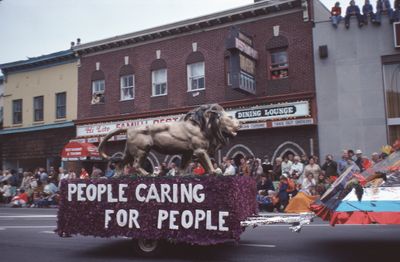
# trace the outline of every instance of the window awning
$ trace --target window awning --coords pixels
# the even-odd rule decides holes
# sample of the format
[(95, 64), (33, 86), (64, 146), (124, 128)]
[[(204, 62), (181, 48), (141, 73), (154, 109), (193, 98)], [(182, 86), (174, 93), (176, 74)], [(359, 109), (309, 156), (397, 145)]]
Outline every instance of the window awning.
[(82, 143), (73, 141), (65, 145), (61, 153), (62, 161), (69, 161), (90, 160), (102, 160), (99, 153), (98, 148), (94, 145), (90, 143)]

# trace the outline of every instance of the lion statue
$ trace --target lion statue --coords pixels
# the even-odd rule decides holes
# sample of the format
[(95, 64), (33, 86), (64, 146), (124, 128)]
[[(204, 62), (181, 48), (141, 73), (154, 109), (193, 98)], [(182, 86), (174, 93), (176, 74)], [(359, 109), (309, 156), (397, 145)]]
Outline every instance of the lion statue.
[[(236, 136), (240, 126), (238, 120), (229, 116), (221, 106), (217, 104), (210, 105), (203, 105), (189, 112), (179, 120), (170, 124), (160, 123), (148, 126), (133, 128), (121, 128), (110, 131), (101, 142), (99, 146), (99, 151), (102, 157), (111, 161), (117, 163), (117, 174), (124, 167), (130, 164), (142, 175), (148, 175), (147, 171), (143, 169), (143, 165), (151, 149), (163, 154), (182, 154), (180, 170), (185, 170), (194, 155), (200, 162), (209, 174), (214, 174), (215, 172), (210, 159), (210, 155), (214, 155), (216, 151), (228, 142), (229, 138)], [(104, 150), (104, 146), (111, 137), (126, 132), (127, 137), (124, 154), (121, 158), (117, 159), (108, 156)]]

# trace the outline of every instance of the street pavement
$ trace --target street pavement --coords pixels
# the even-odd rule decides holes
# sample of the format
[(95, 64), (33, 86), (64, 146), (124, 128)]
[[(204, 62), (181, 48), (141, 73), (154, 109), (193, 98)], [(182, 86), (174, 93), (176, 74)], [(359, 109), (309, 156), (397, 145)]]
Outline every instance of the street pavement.
[(106, 239), (90, 237), (76, 236), (68, 238), (61, 238), (53, 232), (56, 226), (56, 219), (57, 209), (21, 208), (17, 209), (7, 208), (0, 208), (0, 261), (8, 261), (19, 262), (28, 261), (33, 262), (38, 261), (42, 262), (85, 261), (206, 261), (302, 261), (373, 261), (384, 262), (381, 260), (399, 261), (400, 255), (400, 225), (346, 225), (333, 227), (317, 219), (313, 224), (304, 227), (300, 233), (294, 233), (289, 230), (287, 225), (272, 225), (246, 229), (238, 245), (232, 243), (207, 247), (178, 244), (166, 244), (161, 254), (154, 258), (148, 259), (141, 258), (134, 253), (132, 240), (124, 238), (114, 238)]

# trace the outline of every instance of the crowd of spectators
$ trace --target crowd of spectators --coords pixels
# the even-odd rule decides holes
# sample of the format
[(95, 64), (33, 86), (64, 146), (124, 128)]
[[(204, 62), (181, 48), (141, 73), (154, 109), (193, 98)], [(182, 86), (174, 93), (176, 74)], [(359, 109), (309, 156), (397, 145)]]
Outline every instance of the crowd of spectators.
[[(299, 192), (313, 196), (321, 196), (337, 178), (341, 174), (350, 167), (353, 172), (361, 172), (385, 158), (385, 154), (373, 153), (370, 158), (363, 156), (361, 150), (343, 150), (340, 160), (335, 161), (333, 155), (327, 155), (322, 163), (317, 156), (297, 155), (289, 153), (275, 159), (272, 164), (266, 156), (262, 160), (253, 156), (231, 159), (225, 156), (220, 164), (212, 160), (216, 176), (249, 176), (256, 180), (257, 186), (257, 199), (261, 210), (282, 212), (294, 196)], [(59, 193), (59, 188), (62, 180), (75, 179), (106, 179), (123, 175), (130, 175), (135, 173), (129, 166), (124, 169), (123, 174), (117, 174), (115, 164), (110, 163), (104, 173), (97, 165), (93, 166), (90, 174), (83, 167), (78, 174), (72, 170), (68, 171), (61, 167), (56, 170), (52, 166), (48, 172), (43, 168), (39, 168), (34, 171), (12, 170), (0, 171), (0, 202), (16, 207), (49, 207), (58, 205)], [(193, 161), (184, 172), (178, 167), (177, 163), (172, 162), (168, 165), (164, 163), (154, 169), (151, 176), (177, 176), (186, 175), (201, 176), (206, 175), (206, 169), (197, 161)]]
[[(62, 180), (67, 179), (74, 179), (78, 177), (76, 173), (72, 170), (67, 171), (60, 167), (57, 172), (53, 166), (48, 171), (44, 168), (40, 167), (33, 171), (23, 171), (23, 169), (13, 170), (0, 170), (0, 203), (15, 207), (48, 207), (57, 206), (59, 198), (59, 187)], [(78, 178), (89, 180), (90, 176), (83, 167)]]
[[(364, 4), (361, 9), (355, 2), (354, 0), (351, 0), (344, 16), (345, 26), (348, 29), (350, 25), (350, 18), (354, 17), (357, 19), (359, 27), (362, 27), (363, 25), (367, 25), (369, 20), (375, 25), (380, 25), (382, 15), (388, 15), (390, 23), (396, 22), (400, 21), (400, 0), (394, 0), (393, 9), (389, 0), (377, 0), (375, 7), (375, 13), (373, 7), (369, 0), (365, 0)], [(341, 9), (340, 2), (336, 2), (331, 11), (331, 20), (333, 27), (337, 28), (338, 25), (343, 18)]]

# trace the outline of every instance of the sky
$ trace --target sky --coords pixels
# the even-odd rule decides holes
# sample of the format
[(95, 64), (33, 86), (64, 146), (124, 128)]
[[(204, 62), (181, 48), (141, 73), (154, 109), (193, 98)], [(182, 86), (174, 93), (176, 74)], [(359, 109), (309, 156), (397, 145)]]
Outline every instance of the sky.
[[(229, 9), (253, 3), (253, 0), (0, 0), (0, 64), (12, 62), (68, 49), (70, 48), (70, 42), (80, 38), (82, 43), (84, 43), (133, 32), (161, 25)], [(329, 9), (336, 0), (321, 0)], [(348, 1), (341, 0), (342, 7), (348, 6)], [(361, 6), (362, 0), (355, 0)]]

